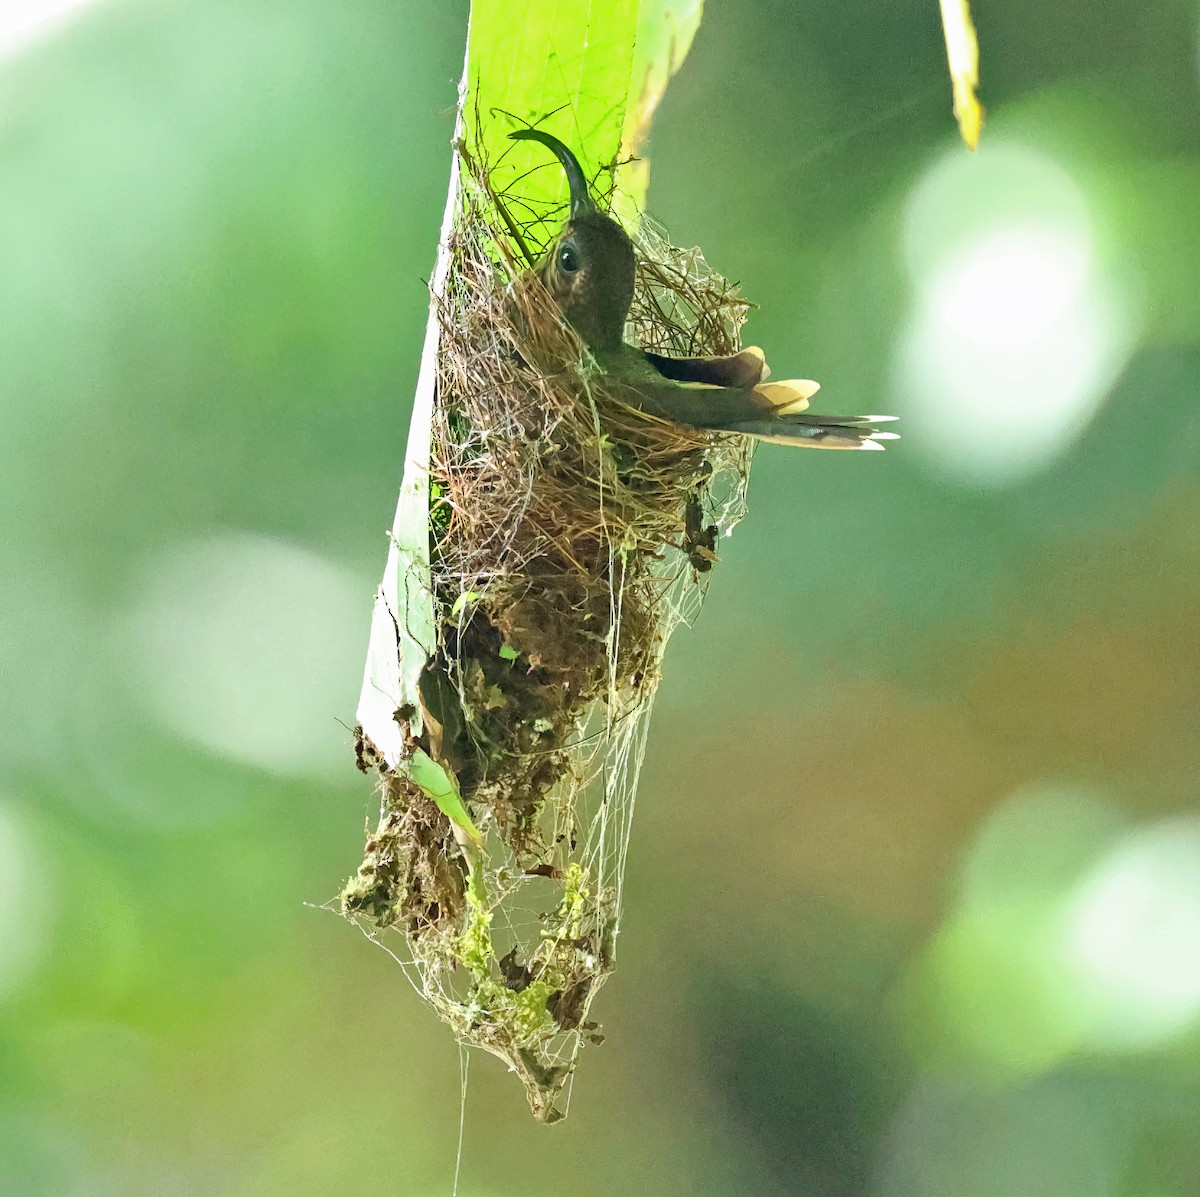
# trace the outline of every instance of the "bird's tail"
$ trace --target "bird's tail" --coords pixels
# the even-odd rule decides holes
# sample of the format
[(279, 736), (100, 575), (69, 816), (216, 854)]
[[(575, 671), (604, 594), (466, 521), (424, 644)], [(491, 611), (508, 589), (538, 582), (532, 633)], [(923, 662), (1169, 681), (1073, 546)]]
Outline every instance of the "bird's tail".
[(774, 443), (829, 449), (843, 449), (884, 450), (884, 441), (900, 439), (897, 433), (875, 428), (875, 424), (893, 421), (898, 417), (879, 415), (853, 416), (838, 416), (815, 413), (767, 418), (727, 426), (724, 430), (736, 432)]
[(817, 384), (807, 380), (790, 380), (785, 382), (761, 384), (755, 388), (756, 396), (767, 401), (769, 407), (753, 419), (723, 425), (723, 430), (736, 432), (774, 443), (829, 449), (883, 450), (885, 441), (900, 439), (897, 433), (877, 428), (873, 425), (893, 422), (898, 417), (883, 415), (841, 416), (807, 412), (809, 399), (819, 389)]

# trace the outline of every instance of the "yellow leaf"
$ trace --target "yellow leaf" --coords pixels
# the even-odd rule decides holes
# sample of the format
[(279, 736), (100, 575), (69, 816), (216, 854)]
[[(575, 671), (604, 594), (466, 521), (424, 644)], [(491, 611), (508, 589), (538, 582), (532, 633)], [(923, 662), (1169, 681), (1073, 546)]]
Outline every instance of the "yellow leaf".
[(970, 15), (969, 0), (939, 0), (948, 56), (949, 72), (952, 80), (954, 111), (963, 140), (971, 151), (977, 147), (984, 115), (984, 111), (976, 96), (979, 80), (979, 53), (977, 35)]

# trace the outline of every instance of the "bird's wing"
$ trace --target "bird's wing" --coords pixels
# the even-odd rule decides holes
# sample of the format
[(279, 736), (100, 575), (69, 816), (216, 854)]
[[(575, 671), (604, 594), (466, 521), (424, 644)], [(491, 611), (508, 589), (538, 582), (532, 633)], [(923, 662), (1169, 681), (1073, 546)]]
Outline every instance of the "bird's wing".
[(643, 350), (647, 362), (662, 376), (673, 381), (743, 389), (753, 387), (764, 381), (770, 374), (762, 349), (756, 347), (749, 347), (736, 354), (720, 357), (674, 358)]
[[(882, 449), (884, 441), (897, 439), (896, 434), (872, 426), (895, 418), (884, 416), (838, 416), (807, 412), (810, 398), (820, 389), (816, 382), (800, 379), (733, 387), (696, 379), (685, 381), (668, 377), (658, 369), (651, 355), (624, 345), (617, 351), (600, 351), (595, 354), (606, 374), (610, 392), (622, 401), (649, 414), (699, 428), (735, 432), (776, 443), (830, 449)], [(674, 367), (683, 362), (702, 363), (707, 370), (714, 363), (728, 363), (751, 353), (761, 368), (759, 353), (749, 350), (727, 359), (663, 359)]]

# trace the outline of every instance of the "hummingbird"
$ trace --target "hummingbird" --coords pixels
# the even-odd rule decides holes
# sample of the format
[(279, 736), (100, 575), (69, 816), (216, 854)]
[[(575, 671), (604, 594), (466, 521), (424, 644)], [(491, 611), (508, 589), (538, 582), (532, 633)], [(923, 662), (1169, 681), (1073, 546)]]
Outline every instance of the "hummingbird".
[(883, 441), (898, 439), (896, 434), (873, 427), (897, 417), (876, 415), (840, 416), (808, 412), (809, 401), (820, 385), (805, 378), (771, 383), (763, 351), (755, 346), (725, 357), (672, 358), (635, 347), (624, 341), (624, 328), (634, 292), (636, 265), (632, 240), (618, 222), (596, 206), (577, 158), (563, 142), (542, 130), (527, 128), (510, 133), (511, 139), (538, 141), (555, 154), (566, 174), (570, 199), (568, 221), (535, 271), (573, 329), (580, 336), (606, 377), (606, 388), (620, 400), (655, 417), (698, 428), (739, 433), (770, 442), (827, 449), (883, 450)]

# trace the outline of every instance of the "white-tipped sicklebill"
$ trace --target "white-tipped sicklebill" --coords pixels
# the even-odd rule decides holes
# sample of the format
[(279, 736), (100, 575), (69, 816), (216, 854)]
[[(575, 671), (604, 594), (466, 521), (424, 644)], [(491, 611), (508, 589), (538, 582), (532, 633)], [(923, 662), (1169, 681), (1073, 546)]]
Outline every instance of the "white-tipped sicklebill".
[(811, 380), (766, 381), (770, 374), (762, 349), (752, 347), (727, 357), (671, 358), (628, 345), (622, 337), (634, 290), (635, 258), (631, 239), (616, 221), (596, 207), (577, 159), (560, 140), (537, 129), (524, 129), (510, 134), (513, 139), (535, 140), (550, 148), (564, 168), (571, 194), (568, 221), (536, 272), (605, 373), (607, 389), (623, 402), (655, 416), (691, 426), (738, 433), (777, 443), (829, 449), (884, 449), (883, 441), (897, 439), (896, 434), (873, 427), (896, 418), (887, 416), (839, 416), (808, 412), (808, 403), (820, 386)]

